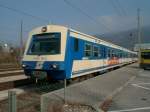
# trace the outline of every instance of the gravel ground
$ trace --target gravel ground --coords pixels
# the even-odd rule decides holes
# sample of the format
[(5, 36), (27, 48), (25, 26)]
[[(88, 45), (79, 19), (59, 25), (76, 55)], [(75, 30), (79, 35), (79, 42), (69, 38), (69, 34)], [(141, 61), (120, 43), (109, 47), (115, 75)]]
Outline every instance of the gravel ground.
[(63, 112), (96, 112), (93, 108), (89, 106), (77, 105), (68, 105), (63, 107)]
[[(49, 92), (52, 91), (62, 88), (62, 85), (64, 84), (59, 83), (55, 83), (51, 84), (47, 83), (40, 83), (37, 85), (30, 85), (30, 86), (26, 92), (22, 94), (18, 95), (17, 96), (17, 112), (40, 112), (40, 97), (41, 95)], [(8, 99), (0, 101), (0, 112), (8, 112)]]
[[(17, 112), (40, 112), (40, 95), (35, 93), (23, 93), (25, 94), (18, 95), (17, 98)], [(72, 105), (67, 105), (66, 107), (66, 105), (61, 108), (54, 109), (57, 111), (55, 112), (96, 112), (93, 108), (89, 106), (80, 105), (76, 105), (70, 104)], [(7, 112), (8, 110), (8, 99), (1, 101), (0, 102), (0, 112)]]
[[(23, 93), (25, 94), (18, 95), (17, 98), (17, 112), (40, 112), (40, 96), (39, 94), (31, 93)], [(0, 102), (0, 112), (8, 112), (8, 99), (5, 100), (1, 101)]]
[[(37, 83), (39, 84), (34, 84), (28, 85), (28, 88), (24, 90), (26, 91), (26, 92), (22, 94), (18, 95), (17, 96), (17, 112), (40, 112), (40, 99), (41, 95), (52, 91), (57, 90), (61, 88), (63, 88), (63, 82), (59, 82), (55, 81), (50, 83), (48, 82), (43, 81), (45, 82), (40, 81), (42, 82)], [(0, 101), (0, 112), (7, 112), (8, 110), (8, 99)]]

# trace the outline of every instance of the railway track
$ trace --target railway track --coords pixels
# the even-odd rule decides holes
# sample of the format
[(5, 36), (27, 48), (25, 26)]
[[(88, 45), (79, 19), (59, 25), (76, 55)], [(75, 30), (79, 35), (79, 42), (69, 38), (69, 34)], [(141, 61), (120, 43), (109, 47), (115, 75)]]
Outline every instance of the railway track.
[(0, 64), (0, 91), (10, 89), (24, 85), (29, 83), (29, 85), (32, 81), (27, 78), (24, 74), (22, 69), (21, 68), (18, 64), (14, 64), (13, 63), (9, 64)]
[(17, 68), (21, 68), (19, 64), (13, 63), (9, 63), (11, 64), (0, 64), (0, 69), (6, 69)]
[(2, 68), (4, 69), (0, 69), (0, 72), (10, 71), (21, 70), (21, 68)]
[(10, 70), (4, 71), (0, 71), (0, 77), (13, 76), (25, 74), (22, 72), (24, 71), (20, 69), (18, 70)]
[[(22, 70), (21, 72), (22, 69), (19, 65), (15, 64), (0, 64), (0, 75), (6, 74), (9, 73), (13, 72), (11, 73), (18, 72), (20, 69), (20, 72), (24, 73), (23, 72)], [(4, 76), (5, 76), (6, 75), (4, 75)]]

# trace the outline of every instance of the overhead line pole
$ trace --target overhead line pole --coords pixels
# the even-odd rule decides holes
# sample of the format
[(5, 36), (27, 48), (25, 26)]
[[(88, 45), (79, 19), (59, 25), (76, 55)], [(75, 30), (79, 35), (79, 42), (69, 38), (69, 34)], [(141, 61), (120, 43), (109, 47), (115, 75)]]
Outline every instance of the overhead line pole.
[(98, 25), (103, 26), (106, 30), (113, 31), (107, 27), (104, 23), (98, 21), (87, 13), (80, 8), (71, 3), (69, 0), (63, 0), (66, 4), (70, 6), (81, 13), (89, 19), (96, 24), (100, 24)]
[(38, 20), (48, 23), (49, 23), (49, 20), (44, 18), (33, 15), (28, 13), (15, 8), (10, 7), (0, 4), (0, 7), (3, 8), (4, 8), (17, 13), (20, 14), (25, 15), (29, 17), (31, 17)]
[[(84, 11), (80, 8), (75, 5), (68, 0), (63, 0), (66, 4), (75, 9), (81, 13), (85, 16), (89, 18), (88, 19), (95, 23), (100, 25), (101, 26), (102, 26), (107, 30), (113, 33), (114, 34), (112, 29), (111, 29), (102, 22), (97, 21), (97, 20)], [(117, 35), (119, 36), (118, 33)]]
[(120, 11), (116, 5), (113, 0), (108, 0), (114, 9), (114, 11), (116, 11), (117, 12), (119, 16), (123, 16), (123, 15)]
[(21, 63), (21, 62), (23, 54), (23, 20), (21, 20), (20, 25), (20, 65)]
[(116, 0), (116, 4), (117, 2), (119, 9), (120, 7), (120, 10), (123, 15), (124, 16), (128, 15), (127, 14), (125, 10), (119, 1), (120, 0)]
[(141, 51), (141, 25), (140, 20), (141, 22), (140, 17), (140, 8), (138, 8), (137, 11), (137, 26), (138, 32), (137, 30), (138, 42), (139, 45), (138, 48), (139, 46), (138, 50), (139, 64), (140, 65)]
[(138, 43), (141, 44), (141, 29), (140, 16), (140, 8), (138, 8), (137, 11), (137, 16), (138, 28)]

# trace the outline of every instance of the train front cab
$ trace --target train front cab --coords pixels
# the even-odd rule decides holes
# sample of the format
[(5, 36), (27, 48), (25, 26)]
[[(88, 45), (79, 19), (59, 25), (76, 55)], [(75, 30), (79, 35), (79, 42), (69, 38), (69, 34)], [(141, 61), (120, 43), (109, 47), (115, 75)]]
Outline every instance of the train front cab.
[[(42, 78), (55, 79), (59, 80), (60, 79), (68, 78), (66, 71), (67, 69), (65, 65), (66, 65), (65, 58), (66, 58), (65, 54), (66, 50), (67, 32), (67, 28), (59, 26), (51, 25), (50, 26), (42, 27), (35, 29), (31, 32), (29, 37), (27, 43), (23, 58), (22, 63), (22, 65), (24, 69), (25, 75), (35, 79), (35, 78), (42, 79)], [(45, 30), (46, 28), (46, 32)]]
[(140, 67), (145, 69), (149, 68), (147, 69), (150, 69), (150, 49), (145, 49), (141, 50), (141, 51), (140, 55), (141, 54), (140, 58), (139, 62), (140, 60)]

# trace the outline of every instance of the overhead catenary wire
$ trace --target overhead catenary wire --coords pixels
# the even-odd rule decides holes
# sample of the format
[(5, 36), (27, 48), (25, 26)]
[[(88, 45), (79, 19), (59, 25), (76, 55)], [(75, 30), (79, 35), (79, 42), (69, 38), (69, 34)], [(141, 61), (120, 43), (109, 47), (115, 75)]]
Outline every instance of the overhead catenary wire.
[[(14, 27), (3, 26), (3, 28), (8, 30), (15, 31), (16, 31), (16, 28)], [(29, 33), (29, 30), (25, 30), (24, 28), (23, 32), (25, 33)], [(8, 31), (7, 33), (9, 33)]]
[(78, 11), (88, 18), (90, 20), (96, 24), (100, 24), (98, 25), (102, 26), (107, 30), (111, 32), (112, 32), (112, 30), (106, 26), (106, 25), (101, 22), (100, 22), (91, 16), (81, 9), (69, 1), (67, 0), (63, 0), (65, 3), (74, 9)]
[(122, 7), (119, 1), (117, 0), (108, 0), (108, 1), (112, 6), (117, 14), (120, 16), (126, 16), (126, 12)]
[(104, 28), (111, 32), (114, 36), (112, 37), (121, 36), (118, 34), (113, 32), (113, 30), (112, 30), (104, 24), (96, 20), (96, 19), (89, 15), (81, 9), (67, 0), (62, 0), (71, 7), (75, 9), (81, 13), (85, 16), (89, 18), (87, 19), (89, 19), (98, 25), (103, 25), (103, 27), (106, 27)]
[(14, 12), (27, 16), (34, 18), (34, 19), (42, 21), (47, 23), (51, 22), (47, 19), (43, 18), (30, 14), (26, 12), (22, 11), (21, 10), (10, 7), (0, 4), (0, 7), (3, 8), (7, 9)]
[(125, 9), (121, 4), (119, 1), (120, 0), (116, 0), (116, 4), (117, 2), (119, 9), (120, 7), (120, 10), (124, 16), (127, 16), (127, 13)]

